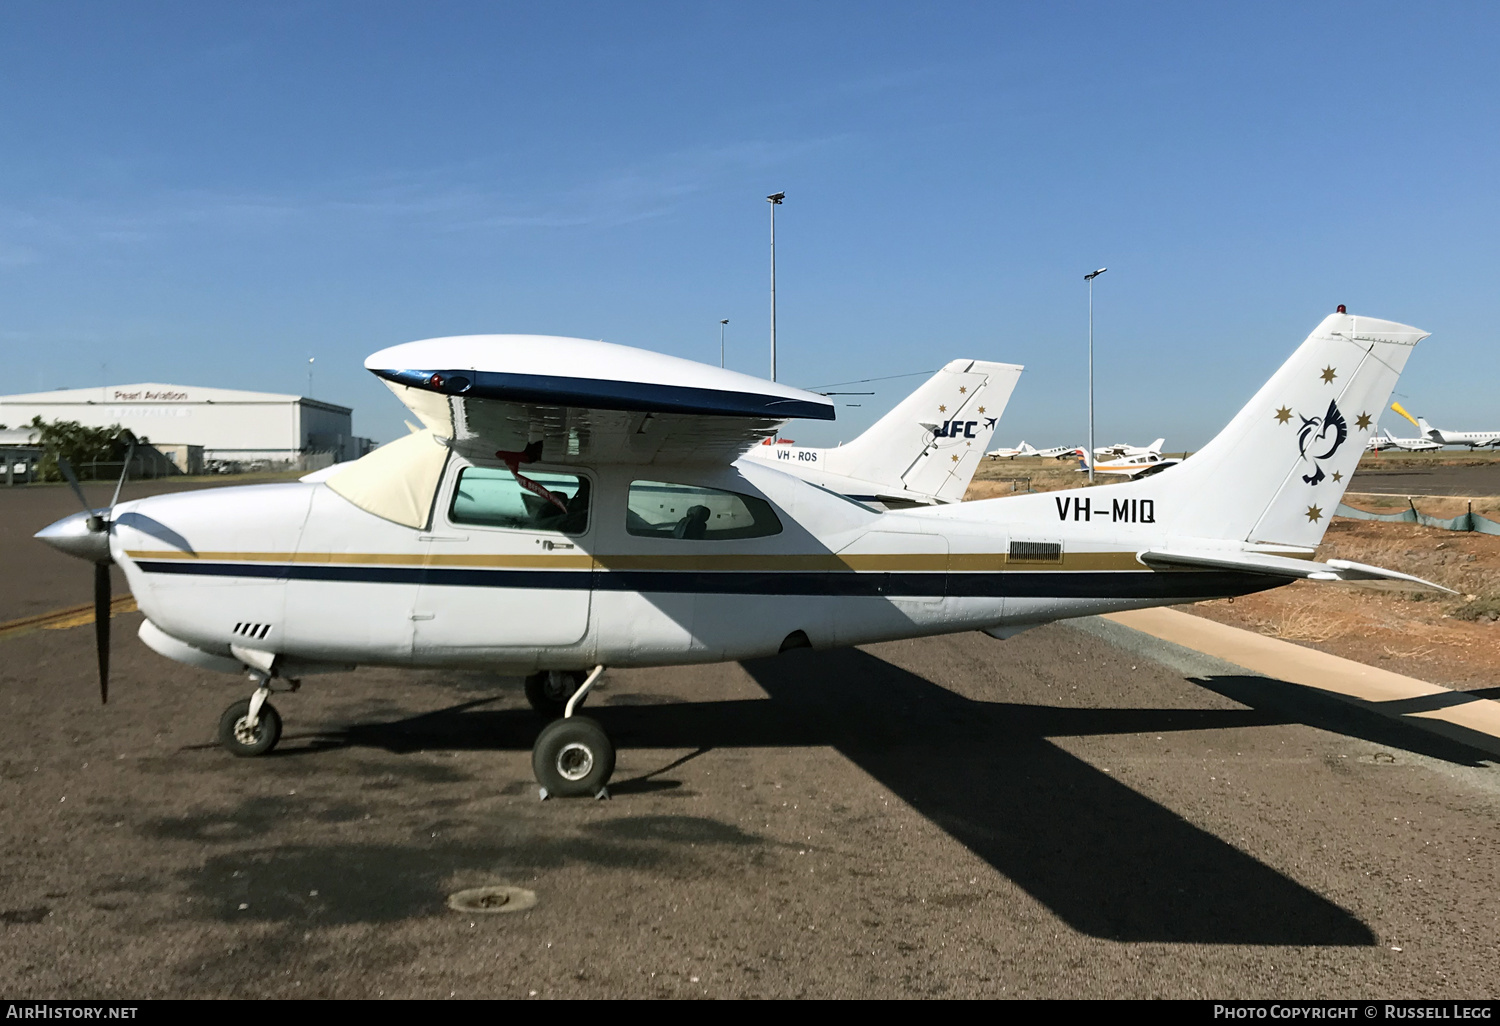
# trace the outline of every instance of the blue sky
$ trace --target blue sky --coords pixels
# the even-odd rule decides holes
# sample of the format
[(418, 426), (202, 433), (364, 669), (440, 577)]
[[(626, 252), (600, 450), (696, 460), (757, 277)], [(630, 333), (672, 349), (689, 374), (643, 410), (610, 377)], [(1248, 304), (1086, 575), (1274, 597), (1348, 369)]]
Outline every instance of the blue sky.
[[(999, 433), (1005, 443), (1076, 444), (1085, 432), (1086, 270), (1108, 265), (1095, 291), (1099, 438), (1201, 446), (1335, 304), (1433, 330), (1398, 387), (1412, 410), (1456, 429), (1500, 424), (1500, 350), (1493, 325), (1500, 170), (1493, 4), (919, 4), (84, 3), (8, 1), (0, 13), (0, 331), (10, 392), (144, 380), (301, 393), (314, 355), (316, 396), (356, 407), (356, 430), (385, 441), (401, 432), (401, 407), (361, 368), (364, 355), (397, 342), (446, 334), (514, 331), (593, 337), (716, 362), (719, 318), (727, 317), (731, 368), (768, 373), (767, 192), (788, 193), (777, 222), (780, 378), (804, 386), (927, 370), (964, 355), (1027, 365)], [(833, 426), (796, 427), (787, 433), (812, 444), (850, 437), (917, 381), (882, 382)]]

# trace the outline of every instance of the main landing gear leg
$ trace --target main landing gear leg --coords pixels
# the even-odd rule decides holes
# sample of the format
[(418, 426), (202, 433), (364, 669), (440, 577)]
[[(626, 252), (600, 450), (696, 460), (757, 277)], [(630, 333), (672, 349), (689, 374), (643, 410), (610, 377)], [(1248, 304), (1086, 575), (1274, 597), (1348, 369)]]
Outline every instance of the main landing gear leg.
[(569, 700), (581, 690), (586, 678), (582, 672), (549, 670), (536, 672), (525, 679), (525, 696), (534, 710), (549, 719), (564, 716)]
[(551, 796), (566, 797), (591, 795), (602, 800), (609, 797), (607, 785), (615, 765), (615, 748), (600, 725), (592, 719), (574, 714), (575, 710), (602, 674), (604, 667), (599, 664), (566, 702), (562, 719), (555, 720), (543, 729), (533, 749), (533, 770), (540, 787), (540, 797), (544, 800)]

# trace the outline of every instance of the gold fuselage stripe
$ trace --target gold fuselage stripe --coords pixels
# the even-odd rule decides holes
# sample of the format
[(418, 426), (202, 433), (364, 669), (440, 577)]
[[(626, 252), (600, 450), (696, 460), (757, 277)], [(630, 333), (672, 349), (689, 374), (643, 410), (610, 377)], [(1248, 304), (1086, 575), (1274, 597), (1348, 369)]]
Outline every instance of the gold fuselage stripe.
[(1048, 561), (1013, 559), (1006, 553), (849, 554), (688, 554), (680, 555), (640, 554), (522, 554), (271, 552), (185, 552), (178, 550), (127, 550), (130, 559), (263, 563), (416, 566), (571, 570), (589, 569), (610, 570), (828, 572), (994, 572), (1004, 570), (1056, 571), (1146, 570), (1132, 552), (1085, 552), (1064, 554), (1061, 559)]

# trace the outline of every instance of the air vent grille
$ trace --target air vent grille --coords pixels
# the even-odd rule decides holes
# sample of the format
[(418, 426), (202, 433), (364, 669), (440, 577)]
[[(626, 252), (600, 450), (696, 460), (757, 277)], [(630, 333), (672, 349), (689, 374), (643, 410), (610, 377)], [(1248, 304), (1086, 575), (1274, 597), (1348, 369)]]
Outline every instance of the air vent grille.
[(1009, 559), (1013, 561), (1044, 562), (1060, 562), (1062, 558), (1062, 544), (1054, 542), (1022, 541), (1011, 541), (1009, 547)]
[(268, 635), (273, 626), (268, 623), (262, 623), (240, 622), (235, 625), (233, 633), (239, 636), (258, 640), (263, 639)]

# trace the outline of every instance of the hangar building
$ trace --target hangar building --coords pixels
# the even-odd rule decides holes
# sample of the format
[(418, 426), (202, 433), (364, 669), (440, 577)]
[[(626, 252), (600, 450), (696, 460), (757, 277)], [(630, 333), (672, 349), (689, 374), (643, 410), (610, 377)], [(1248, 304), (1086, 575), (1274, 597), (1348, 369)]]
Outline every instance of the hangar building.
[(351, 409), (300, 396), (203, 387), (148, 383), (0, 396), (0, 423), (12, 428), (23, 428), (39, 415), (44, 421), (75, 421), (90, 427), (122, 426), (162, 448), (168, 446), (201, 447), (204, 459), (231, 462), (291, 463), (312, 456), (331, 456), (333, 462), (357, 458), (373, 447), (371, 441), (352, 435)]

